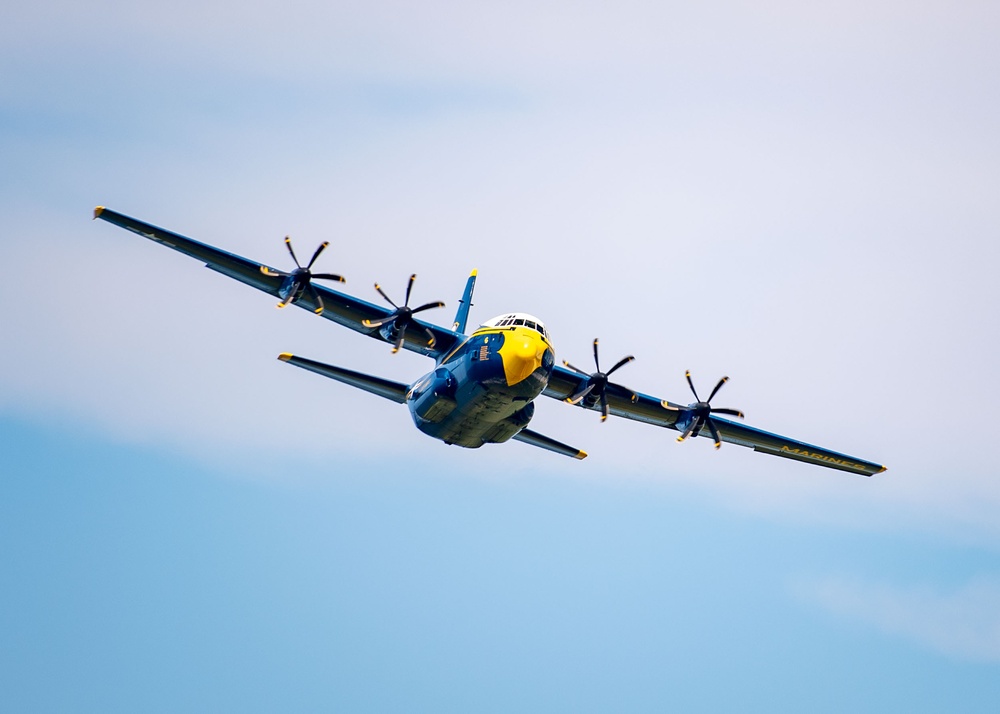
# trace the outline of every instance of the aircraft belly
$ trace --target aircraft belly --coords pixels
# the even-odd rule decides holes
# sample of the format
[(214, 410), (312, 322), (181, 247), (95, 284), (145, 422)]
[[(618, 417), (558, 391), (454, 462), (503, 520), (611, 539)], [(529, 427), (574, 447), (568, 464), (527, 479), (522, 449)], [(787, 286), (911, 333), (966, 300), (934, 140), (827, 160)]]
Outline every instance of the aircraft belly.
[(486, 443), (506, 441), (527, 424), (531, 410), (526, 408), (542, 391), (547, 383), (549, 370), (540, 367), (528, 377), (513, 385), (508, 384), (501, 363), (470, 363), (464, 360), (449, 365), (458, 385), (453, 398), (455, 405), (445, 417), (435, 423), (417, 421), (417, 426), (425, 433), (448, 443), (468, 448), (477, 448)]

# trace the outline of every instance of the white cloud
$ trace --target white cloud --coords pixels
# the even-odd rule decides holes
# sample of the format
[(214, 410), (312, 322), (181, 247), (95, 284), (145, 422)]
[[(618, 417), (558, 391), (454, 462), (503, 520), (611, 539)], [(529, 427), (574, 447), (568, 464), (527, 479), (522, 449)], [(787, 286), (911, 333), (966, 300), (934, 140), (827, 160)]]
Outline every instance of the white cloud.
[(837, 615), (872, 625), (887, 633), (904, 637), (932, 650), (956, 658), (1000, 663), (1000, 578), (979, 578), (950, 591), (928, 587), (903, 587), (839, 577), (815, 580), (802, 580), (795, 585), (795, 592), (805, 599), (817, 603)]

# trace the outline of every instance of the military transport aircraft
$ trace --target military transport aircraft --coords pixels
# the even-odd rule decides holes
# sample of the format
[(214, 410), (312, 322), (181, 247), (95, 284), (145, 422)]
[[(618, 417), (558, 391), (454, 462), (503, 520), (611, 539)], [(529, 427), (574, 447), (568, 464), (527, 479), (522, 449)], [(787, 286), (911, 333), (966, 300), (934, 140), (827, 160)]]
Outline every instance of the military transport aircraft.
[(416, 314), (445, 305), (437, 301), (410, 308), (410, 298), (415, 276), (411, 274), (401, 306), (392, 300), (377, 283), (374, 287), (390, 307), (383, 307), (312, 282), (316, 279), (343, 282), (339, 275), (310, 271), (328, 243), (321, 243), (306, 266), (300, 265), (288, 237), (285, 242), (295, 268), (287, 272), (236, 255), (99, 206), (94, 216), (204, 262), (209, 268), (277, 297), (279, 307), (295, 304), (342, 325), (392, 345), (393, 353), (403, 348), (435, 359), (436, 368), (409, 385), (285, 353), (278, 357), (282, 361), (408, 406), (418, 430), (446, 443), (471, 448), (512, 439), (578, 459), (586, 458), (586, 453), (527, 428), (535, 410), (533, 400), (541, 394), (601, 413), (602, 421), (611, 415), (679, 431), (678, 441), (709, 434), (718, 449), (723, 440), (764, 453), (868, 476), (885, 471), (881, 465), (750, 427), (715, 415), (744, 416), (739, 410), (712, 406), (711, 402), (728, 378), (723, 376), (703, 402), (688, 372), (686, 378), (696, 401), (683, 405), (634, 391), (609, 380), (611, 375), (634, 358), (626, 356), (602, 372), (597, 339), (593, 341), (594, 373), (566, 363), (557, 366), (546, 326), (538, 319), (525, 313), (509, 313), (490, 319), (469, 334), (465, 334), (477, 275), (474, 270), (468, 279), (452, 327), (448, 328), (418, 320)]

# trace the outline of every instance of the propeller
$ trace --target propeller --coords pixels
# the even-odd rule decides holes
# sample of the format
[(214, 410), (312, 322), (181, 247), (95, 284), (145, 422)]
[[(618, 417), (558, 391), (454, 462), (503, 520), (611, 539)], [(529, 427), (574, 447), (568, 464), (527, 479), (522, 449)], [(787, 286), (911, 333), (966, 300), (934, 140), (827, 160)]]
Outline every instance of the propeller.
[(265, 275), (284, 278), (284, 281), (279, 289), (279, 296), (283, 299), (277, 304), (277, 308), (283, 308), (289, 304), (296, 302), (307, 290), (317, 304), (316, 314), (323, 314), (324, 306), (320, 293), (311, 285), (312, 278), (331, 280), (343, 283), (345, 279), (341, 276), (328, 273), (312, 273), (311, 268), (319, 256), (329, 245), (329, 241), (324, 241), (316, 250), (308, 264), (304, 268), (299, 262), (292, 247), (290, 236), (285, 236), (285, 244), (296, 266), (294, 270), (289, 273), (271, 269), (266, 266), (261, 266), (260, 271)]
[(596, 337), (593, 342), (593, 349), (595, 364), (597, 371), (593, 373), (586, 372), (564, 361), (566, 367), (586, 377), (577, 392), (569, 397), (565, 401), (571, 404), (578, 404), (585, 401), (585, 406), (593, 406), (599, 402), (601, 407), (601, 419), (603, 423), (609, 415), (608, 393), (609, 388), (634, 402), (637, 400), (637, 395), (629, 389), (609, 381), (610, 375), (626, 364), (634, 360), (634, 356), (629, 355), (621, 359), (610, 369), (606, 372), (602, 372), (600, 367), (598, 347), (599, 341)]
[(707, 400), (703, 401), (699, 397), (692, 380), (690, 371), (686, 371), (685, 377), (697, 401), (684, 408), (676, 407), (665, 401), (661, 402), (664, 408), (674, 411), (687, 411), (690, 415), (690, 421), (685, 429), (677, 439), (678, 442), (682, 442), (693, 434), (697, 436), (706, 425), (714, 440), (716, 449), (721, 448), (721, 441), (717, 426), (711, 416), (713, 414), (727, 414), (741, 419), (745, 417), (741, 411), (729, 408), (712, 407), (710, 403), (722, 386), (730, 379), (726, 376), (722, 377), (712, 391)]
[[(444, 307), (445, 303), (440, 301), (430, 302), (415, 308), (408, 307), (413, 284), (416, 278), (416, 274), (411, 274), (406, 290), (403, 306), (399, 306), (384, 292), (379, 284), (375, 283), (375, 289), (396, 310), (385, 317), (375, 320), (363, 320), (363, 326), (376, 328), (386, 325), (391, 325), (387, 339), (394, 340), (393, 353), (397, 353), (403, 344), (406, 329), (411, 323), (414, 314), (430, 309)], [(424, 328), (428, 338), (428, 346), (432, 347), (435, 342), (434, 334), (428, 328)]]

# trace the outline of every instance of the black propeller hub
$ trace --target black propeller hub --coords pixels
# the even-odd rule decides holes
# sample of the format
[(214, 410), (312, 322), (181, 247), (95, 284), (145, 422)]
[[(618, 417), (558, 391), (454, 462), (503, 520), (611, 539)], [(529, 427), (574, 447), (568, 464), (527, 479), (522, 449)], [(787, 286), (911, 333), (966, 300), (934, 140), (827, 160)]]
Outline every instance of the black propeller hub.
[[(409, 301), (416, 274), (411, 274), (406, 290), (404, 304), (399, 306), (389, 298), (378, 283), (374, 284), (376, 290), (395, 310), (385, 317), (374, 320), (363, 320), (364, 326), (378, 328), (381, 335), (388, 341), (393, 343), (393, 353), (398, 352), (405, 342), (406, 330), (414, 322), (413, 315), (423, 311), (444, 306), (444, 302), (438, 301), (429, 303), (413, 308), (409, 307)], [(432, 347), (435, 342), (434, 333), (424, 326), (423, 330), (427, 339), (427, 346)]]
[(689, 370), (685, 375), (691, 390), (697, 401), (688, 405), (677, 422), (677, 428), (683, 430), (677, 441), (682, 442), (690, 436), (698, 436), (706, 426), (714, 439), (716, 449), (721, 448), (721, 439), (716, 420), (711, 415), (720, 413), (743, 418), (743, 412), (733, 409), (712, 407), (710, 403), (722, 386), (728, 381), (728, 377), (721, 378), (706, 401), (701, 400), (694, 386)]
[(306, 266), (301, 266), (293, 250), (290, 237), (286, 236), (285, 241), (286, 246), (296, 266), (290, 273), (271, 269), (265, 266), (259, 267), (262, 273), (269, 276), (283, 278), (278, 294), (282, 301), (277, 304), (279, 308), (298, 301), (304, 294), (308, 294), (316, 304), (315, 312), (320, 315), (325, 310), (322, 298), (311, 282), (313, 278), (345, 282), (342, 276), (326, 273), (312, 273), (311, 268), (321, 253), (325, 250), (329, 243), (325, 241), (319, 246)]
[(593, 342), (593, 349), (595, 364), (597, 371), (590, 374), (564, 361), (564, 365), (578, 374), (586, 376), (575, 393), (565, 400), (570, 404), (580, 404), (586, 408), (593, 408), (599, 404), (601, 409), (602, 421), (606, 420), (610, 410), (608, 398), (609, 392), (635, 402), (637, 397), (634, 392), (620, 385), (610, 382), (610, 375), (624, 365), (635, 359), (630, 355), (621, 359), (608, 372), (603, 372), (600, 367), (598, 346), (599, 341), (596, 337)]

